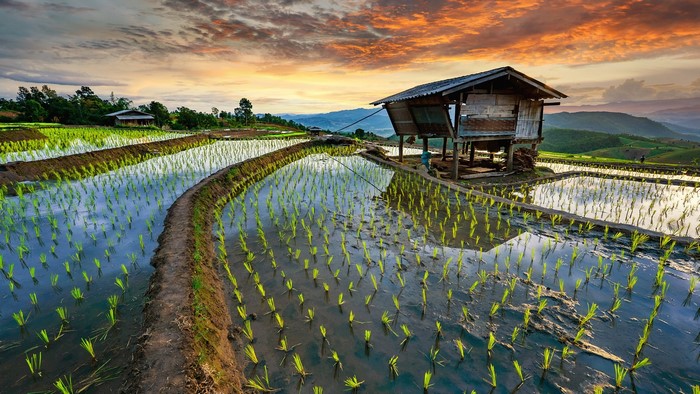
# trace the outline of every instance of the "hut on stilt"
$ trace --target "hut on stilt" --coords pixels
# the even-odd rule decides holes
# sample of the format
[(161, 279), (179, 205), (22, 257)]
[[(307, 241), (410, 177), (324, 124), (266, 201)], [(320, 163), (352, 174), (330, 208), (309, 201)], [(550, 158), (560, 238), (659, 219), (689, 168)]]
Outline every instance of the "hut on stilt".
[(506, 166), (509, 171), (513, 169), (513, 153), (515, 144), (530, 144), (535, 151), (542, 140), (543, 106), (558, 105), (559, 101), (545, 103), (545, 99), (566, 99), (566, 95), (510, 67), (502, 67), (489, 71), (423, 84), (371, 103), (377, 105), (382, 104), (387, 111), (394, 129), (399, 138), (399, 160), (403, 161), (403, 146), (406, 135), (423, 139), (423, 150), (428, 151), (428, 138), (443, 138), (443, 159), (446, 158), (448, 137), (452, 139), (452, 175), (454, 179), (459, 179), (459, 146), (469, 146), (469, 164), (474, 165), (475, 148), (486, 148), (491, 152), (506, 151)]

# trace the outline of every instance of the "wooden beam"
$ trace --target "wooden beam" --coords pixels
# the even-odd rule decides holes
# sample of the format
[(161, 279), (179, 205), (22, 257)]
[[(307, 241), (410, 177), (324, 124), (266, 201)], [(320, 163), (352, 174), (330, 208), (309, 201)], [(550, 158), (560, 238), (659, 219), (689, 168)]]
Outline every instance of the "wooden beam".
[(399, 162), (403, 162), (403, 157), (404, 139), (404, 135), (400, 135), (399, 138)]
[(514, 144), (510, 143), (509, 144), (507, 148), (507, 171), (513, 171), (513, 158)]
[(458, 144), (460, 144), (455, 140), (453, 140), (453, 161), (452, 176), (453, 180), (457, 181), (459, 178), (459, 148)]
[[(454, 130), (455, 134), (453, 140), (453, 165), (452, 172), (453, 180), (457, 181), (459, 178), (459, 137), (459, 128), (461, 113), (462, 102), (464, 101), (464, 95), (461, 91), (459, 94), (459, 100), (455, 103), (454, 126)], [(446, 145), (446, 139), (445, 142)]]
[(446, 161), (446, 157), (447, 141), (447, 137), (443, 137), (442, 155), (442, 161)]

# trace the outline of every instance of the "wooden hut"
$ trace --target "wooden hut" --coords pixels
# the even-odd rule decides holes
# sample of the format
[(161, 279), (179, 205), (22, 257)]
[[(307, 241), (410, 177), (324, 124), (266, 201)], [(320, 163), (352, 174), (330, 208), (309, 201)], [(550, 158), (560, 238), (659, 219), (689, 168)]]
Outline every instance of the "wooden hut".
[(148, 113), (136, 110), (123, 110), (104, 115), (113, 119), (113, 125), (118, 126), (143, 127), (150, 126), (154, 124), (154, 116)]
[(395, 131), (399, 138), (399, 160), (403, 160), (403, 144), (405, 136), (414, 136), (423, 139), (423, 150), (428, 151), (428, 138), (443, 138), (443, 158), (445, 158), (448, 138), (453, 140), (452, 174), (454, 179), (459, 179), (459, 144), (470, 144), (470, 164), (474, 163), (474, 150), (477, 145), (488, 147), (490, 151), (504, 149), (507, 154), (507, 169), (513, 169), (513, 148), (515, 144), (531, 143), (534, 150), (542, 140), (543, 106), (548, 105), (558, 105), (559, 102), (544, 102), (545, 99), (563, 99), (566, 95), (510, 67), (502, 67), (489, 71), (423, 84), (371, 103), (377, 105), (382, 104), (387, 111)]

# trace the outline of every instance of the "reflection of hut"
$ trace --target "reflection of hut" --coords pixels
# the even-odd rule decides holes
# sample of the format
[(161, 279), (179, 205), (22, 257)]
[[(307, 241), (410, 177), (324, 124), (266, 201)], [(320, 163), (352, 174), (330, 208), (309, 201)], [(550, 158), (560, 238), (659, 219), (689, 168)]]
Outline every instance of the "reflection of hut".
[(399, 160), (403, 159), (403, 146), (404, 136), (416, 136), (423, 139), (423, 150), (427, 152), (428, 138), (443, 138), (443, 159), (445, 159), (447, 139), (453, 138), (453, 178), (457, 179), (459, 168), (459, 144), (470, 144), (470, 161), (473, 166), (475, 147), (486, 148), (492, 152), (504, 149), (507, 154), (507, 168), (512, 170), (513, 160), (513, 148), (515, 144), (524, 143), (532, 144), (534, 150), (542, 140), (543, 105), (558, 105), (559, 103), (545, 103), (544, 99), (560, 99), (568, 96), (510, 67), (503, 67), (488, 71), (420, 85), (372, 103), (374, 105), (382, 104), (387, 111), (395, 131), (399, 138)]
[(123, 110), (104, 115), (113, 119), (113, 125), (118, 126), (128, 126), (139, 127), (150, 126), (154, 124), (154, 116), (145, 112), (140, 111), (136, 110)]

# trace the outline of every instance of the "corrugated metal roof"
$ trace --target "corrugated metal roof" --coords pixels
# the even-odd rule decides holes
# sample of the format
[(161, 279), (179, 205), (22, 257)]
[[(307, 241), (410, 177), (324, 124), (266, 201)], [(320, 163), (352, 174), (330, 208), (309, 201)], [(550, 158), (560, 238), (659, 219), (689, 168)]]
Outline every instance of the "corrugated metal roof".
[(114, 116), (118, 116), (129, 113), (133, 113), (135, 114), (152, 116), (152, 115), (145, 112), (131, 109), (126, 109), (128, 110), (123, 110), (103, 115), (109, 117)]
[(121, 116), (116, 116), (117, 119), (122, 120), (154, 120), (154, 117), (151, 115), (123, 115)]
[(551, 88), (546, 85), (515, 70), (511, 67), (507, 66), (487, 71), (444, 80), (432, 82), (420, 85), (371, 103), (373, 105), (406, 100), (438, 94), (448, 94), (452, 91), (465, 89), (480, 83), (509, 74), (542, 90), (548, 93), (554, 98), (562, 98), (567, 96)]

